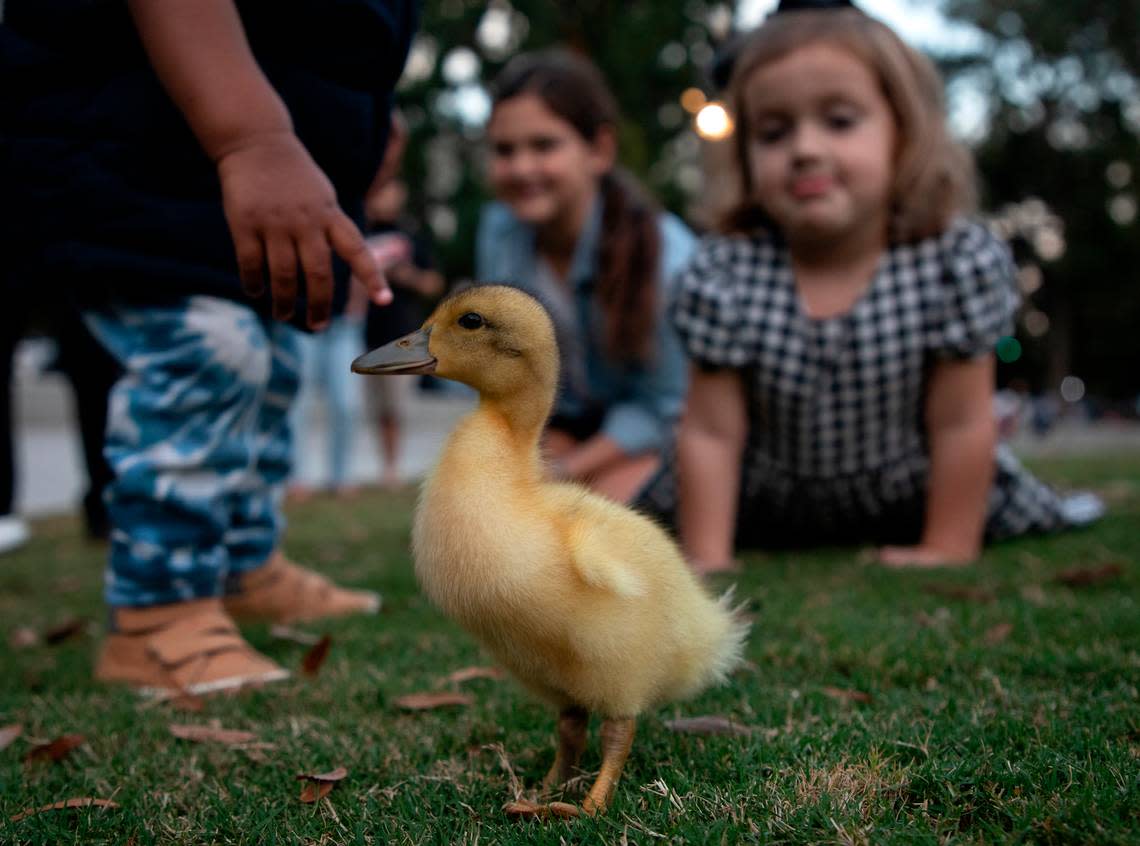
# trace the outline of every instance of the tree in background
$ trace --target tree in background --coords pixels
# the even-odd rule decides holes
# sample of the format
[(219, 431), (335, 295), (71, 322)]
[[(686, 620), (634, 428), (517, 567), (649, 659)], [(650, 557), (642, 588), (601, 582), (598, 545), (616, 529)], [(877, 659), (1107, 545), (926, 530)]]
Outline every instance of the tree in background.
[[(976, 26), (987, 36), (977, 52), (949, 66), (951, 77), (984, 93), (988, 109), (988, 130), (976, 150), (984, 189), (983, 203), (1012, 237), (1022, 268), (1022, 289), (1028, 303), (1018, 332), (1026, 353), (1019, 362), (1002, 368), (1005, 378), (1023, 378), (1035, 391), (1056, 390), (1066, 377), (1080, 377), (1091, 395), (1134, 401), (1140, 389), (1136, 368), (1137, 326), (1140, 314), (1140, 6), (1139, 0), (1052, 0), (1047, 4), (1034, 0), (946, 0), (946, 13)], [(1080, 385), (1069, 378), (1069, 398), (1080, 393)]]

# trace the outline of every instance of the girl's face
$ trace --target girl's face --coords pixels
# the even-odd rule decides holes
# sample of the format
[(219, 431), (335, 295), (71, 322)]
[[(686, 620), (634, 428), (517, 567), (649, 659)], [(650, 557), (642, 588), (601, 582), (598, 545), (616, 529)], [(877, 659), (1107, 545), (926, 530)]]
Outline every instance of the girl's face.
[(496, 196), (508, 205), (522, 221), (538, 227), (554, 225), (567, 221), (578, 224), (583, 220), (602, 176), (614, 165), (613, 135), (603, 128), (593, 142), (582, 137), (573, 126), (549, 109), (538, 96), (523, 94), (500, 102), (495, 106), (487, 131), (489, 147), (489, 179)]
[(747, 140), (748, 159), (759, 203), (792, 244), (833, 241), (878, 227), (884, 235), (889, 218), (897, 131), (893, 113), (870, 67), (842, 47), (821, 43), (803, 47), (756, 70), (749, 81), (745, 107), (750, 136)]

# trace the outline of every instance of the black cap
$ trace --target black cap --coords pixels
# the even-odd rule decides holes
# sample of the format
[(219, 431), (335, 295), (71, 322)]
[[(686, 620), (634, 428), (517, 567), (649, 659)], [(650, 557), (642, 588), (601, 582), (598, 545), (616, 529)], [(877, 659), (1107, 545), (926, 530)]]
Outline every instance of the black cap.
[(849, 8), (854, 6), (851, 0), (780, 0), (776, 13), (797, 11), (830, 9)]

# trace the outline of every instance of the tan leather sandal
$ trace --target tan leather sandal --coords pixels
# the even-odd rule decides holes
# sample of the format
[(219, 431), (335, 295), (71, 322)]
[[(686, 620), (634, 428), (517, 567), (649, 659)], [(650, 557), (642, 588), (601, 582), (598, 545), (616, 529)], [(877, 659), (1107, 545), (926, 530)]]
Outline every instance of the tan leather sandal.
[(275, 553), (265, 566), (241, 576), (238, 591), (223, 598), (225, 610), (235, 619), (243, 621), (261, 621), (277, 623), (292, 623), (359, 614), (377, 614), (381, 606), (381, 596), (373, 592), (346, 589), (337, 586), (320, 574), (294, 564), (279, 553)]
[(95, 669), (95, 676), (98, 680), (130, 684), (150, 696), (200, 695), (282, 680), (289, 676), (289, 672), (255, 650), (242, 637), (233, 621), (225, 612), (219, 599), (214, 598), (143, 608), (118, 608), (113, 610), (115, 631), (106, 636)]

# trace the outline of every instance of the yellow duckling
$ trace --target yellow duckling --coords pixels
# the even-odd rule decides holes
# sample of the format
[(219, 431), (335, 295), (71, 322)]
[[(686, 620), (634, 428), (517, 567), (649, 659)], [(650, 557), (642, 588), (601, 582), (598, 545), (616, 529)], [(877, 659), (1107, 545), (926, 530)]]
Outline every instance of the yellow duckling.
[(415, 515), (412, 541), (417, 579), (434, 604), (474, 634), (527, 689), (560, 709), (556, 759), (542, 786), (547, 790), (570, 779), (584, 749), (589, 711), (603, 715), (601, 771), (580, 808), (564, 803), (511, 803), (507, 811), (523, 814), (595, 814), (607, 808), (632, 744), (636, 717), (657, 704), (692, 695), (723, 679), (739, 659), (748, 627), (703, 589), (666, 533), (647, 518), (576, 485), (546, 480), (538, 442), (554, 400), (558, 378), (558, 355), (552, 321), (538, 301), (512, 286), (489, 285), (472, 287), (443, 301), (419, 330), (356, 359), (352, 370), (363, 374), (430, 373), (467, 384), (480, 392), (478, 408), (458, 423), (424, 485)]

